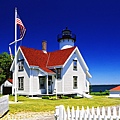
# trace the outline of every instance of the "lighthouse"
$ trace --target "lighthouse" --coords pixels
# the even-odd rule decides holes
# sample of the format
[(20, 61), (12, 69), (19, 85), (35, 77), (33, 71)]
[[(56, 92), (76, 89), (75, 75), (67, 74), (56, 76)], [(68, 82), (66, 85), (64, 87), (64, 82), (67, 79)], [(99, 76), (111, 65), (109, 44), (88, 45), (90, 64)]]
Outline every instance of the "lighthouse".
[(66, 30), (65, 28), (62, 32), (62, 34), (58, 34), (57, 39), (59, 43), (59, 48), (60, 50), (69, 48), (74, 46), (74, 44), (76, 40), (76, 36), (77, 35), (73, 34), (72, 33), (66, 26)]

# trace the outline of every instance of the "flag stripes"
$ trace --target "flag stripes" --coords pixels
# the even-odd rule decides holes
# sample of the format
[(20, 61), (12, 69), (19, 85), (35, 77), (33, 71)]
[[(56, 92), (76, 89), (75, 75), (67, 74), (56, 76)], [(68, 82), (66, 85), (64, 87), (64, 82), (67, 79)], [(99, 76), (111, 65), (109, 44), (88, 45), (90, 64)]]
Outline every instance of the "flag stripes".
[(19, 16), (17, 14), (16, 23), (18, 26), (19, 24), (20, 32), (20, 38), (21, 40), (24, 36), (26, 29), (23, 24)]

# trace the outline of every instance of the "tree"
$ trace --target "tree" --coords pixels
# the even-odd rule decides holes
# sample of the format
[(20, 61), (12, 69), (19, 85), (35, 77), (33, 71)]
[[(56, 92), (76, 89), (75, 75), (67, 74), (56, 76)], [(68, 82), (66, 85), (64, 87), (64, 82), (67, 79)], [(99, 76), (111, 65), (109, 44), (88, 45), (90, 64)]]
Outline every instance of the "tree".
[(7, 79), (12, 77), (11, 74), (10, 69), (12, 62), (12, 61), (9, 54), (6, 52), (2, 52), (4, 53), (0, 54), (0, 84), (1, 84)]

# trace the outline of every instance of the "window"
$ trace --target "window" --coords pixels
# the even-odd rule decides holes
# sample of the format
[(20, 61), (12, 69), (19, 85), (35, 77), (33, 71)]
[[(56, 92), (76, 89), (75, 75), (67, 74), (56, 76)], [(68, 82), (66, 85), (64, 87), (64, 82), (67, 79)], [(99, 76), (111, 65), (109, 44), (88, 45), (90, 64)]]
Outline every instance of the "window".
[(23, 60), (19, 60), (18, 63), (18, 71), (23, 71), (24, 69), (24, 60), (22, 59)]
[(73, 60), (73, 70), (77, 71), (77, 60)]
[(57, 79), (61, 79), (61, 68), (57, 68)]
[(18, 77), (18, 90), (24, 90), (24, 77)]
[(73, 89), (77, 89), (77, 76), (73, 76)]
[(45, 76), (41, 76), (40, 78), (39, 76), (39, 82), (40, 86), (39, 84), (40, 88), (41, 89), (45, 89), (45, 79), (46, 77)]

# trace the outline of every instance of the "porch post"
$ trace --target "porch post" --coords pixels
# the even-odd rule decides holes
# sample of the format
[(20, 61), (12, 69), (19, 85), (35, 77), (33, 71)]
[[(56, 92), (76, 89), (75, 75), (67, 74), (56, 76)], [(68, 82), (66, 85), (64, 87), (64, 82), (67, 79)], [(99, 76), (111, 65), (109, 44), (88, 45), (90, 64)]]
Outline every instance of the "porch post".
[(56, 78), (56, 100), (57, 98), (57, 76)]
[(29, 95), (32, 95), (33, 98), (32, 89), (32, 68), (30, 68), (30, 74), (29, 87)]
[(47, 93), (48, 95), (48, 76), (47, 74), (46, 83)]

